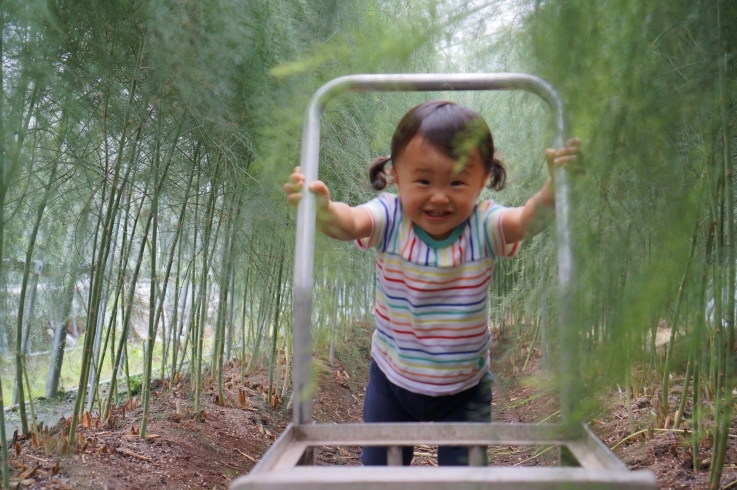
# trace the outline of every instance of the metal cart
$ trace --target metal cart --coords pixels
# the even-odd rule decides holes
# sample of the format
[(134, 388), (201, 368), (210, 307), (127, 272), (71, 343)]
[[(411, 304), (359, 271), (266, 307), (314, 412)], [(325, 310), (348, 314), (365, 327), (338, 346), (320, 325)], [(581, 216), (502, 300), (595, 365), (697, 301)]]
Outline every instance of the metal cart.
[[(579, 394), (580, 381), (577, 374), (578, 326), (575, 307), (576, 287), (570, 221), (571, 207), (569, 175), (564, 168), (556, 168), (556, 222), (558, 246), (561, 406), (561, 424), (437, 423), (388, 424), (315, 424), (312, 418), (311, 361), (311, 326), (316, 200), (311, 193), (305, 193), (298, 207), (293, 291), (294, 401), (293, 421), (250, 473), (233, 481), (230, 490), (270, 489), (305, 489), (316, 490), (339, 489), (365, 490), (374, 489), (442, 490), (501, 489), (656, 489), (656, 479), (651, 471), (631, 471), (575, 416), (574, 405)], [(355, 75), (336, 78), (319, 89), (311, 101), (303, 131), (301, 168), (306, 178), (305, 186), (317, 179), (320, 137), (320, 117), (323, 109), (330, 100), (345, 92), (399, 91), (522, 90), (539, 95), (550, 107), (555, 135), (554, 147), (564, 146), (566, 126), (561, 98), (548, 82), (527, 74), (496, 73), (492, 74), (395, 74)], [(553, 445), (559, 448), (561, 467), (511, 467), (483, 466), (486, 447), (491, 445)], [(388, 467), (314, 466), (314, 448), (326, 446), (367, 446), (387, 446)], [(469, 467), (401, 467), (401, 447), (416, 444), (469, 446)]]

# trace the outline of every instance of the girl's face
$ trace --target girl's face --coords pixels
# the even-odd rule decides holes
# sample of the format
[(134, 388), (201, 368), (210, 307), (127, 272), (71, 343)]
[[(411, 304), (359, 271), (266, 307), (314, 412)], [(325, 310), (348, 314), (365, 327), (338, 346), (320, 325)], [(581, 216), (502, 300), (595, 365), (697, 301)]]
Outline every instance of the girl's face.
[(416, 136), (406, 146), (392, 166), (391, 171), (404, 210), (413, 223), (421, 228), (434, 239), (441, 240), (447, 238), (453, 229), (467, 220), (472, 213), (478, 198), (490, 175), (485, 168), (478, 148), (472, 151), (464, 167), (454, 173), (455, 161), (429, 144), (420, 136)]

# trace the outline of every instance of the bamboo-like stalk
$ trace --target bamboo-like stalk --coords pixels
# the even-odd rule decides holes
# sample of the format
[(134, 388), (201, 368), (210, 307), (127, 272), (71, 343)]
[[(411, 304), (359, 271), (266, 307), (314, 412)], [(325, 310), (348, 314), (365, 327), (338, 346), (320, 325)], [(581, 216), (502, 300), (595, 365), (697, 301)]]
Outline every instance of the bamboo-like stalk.
[(625, 390), (626, 404), (628, 419), (628, 426), (630, 434), (632, 434), (635, 432), (635, 428), (633, 415), (632, 408), (632, 393), (634, 389), (631, 380), (631, 364), (629, 364), (624, 368), (626, 369), (625, 382)]
[[(185, 322), (185, 316), (189, 299), (189, 289), (192, 281), (191, 277), (192, 271), (191, 263), (187, 268), (184, 279), (184, 284), (180, 298), (180, 293), (178, 283), (180, 276), (182, 248), (182, 243), (180, 246), (177, 269), (177, 282), (175, 290), (175, 309), (174, 321), (176, 320), (174, 331), (172, 346), (172, 359), (170, 371), (170, 388), (179, 375), (178, 362), (179, 351), (182, 350), (182, 358), (186, 352), (186, 346), (182, 347), (179, 340), (182, 338)], [(192, 303), (190, 303), (190, 316), (191, 318), (191, 309)], [(189, 322), (189, 317), (186, 321)]]
[[(190, 343), (194, 347), (196, 343), (190, 341), (195, 333), (197, 323), (199, 303), (198, 285), (196, 281), (196, 268), (197, 248), (199, 232), (199, 224), (200, 194), (196, 190), (195, 195), (193, 218), (194, 228), (192, 236), (192, 250), (191, 259), (188, 268), (190, 272), (190, 278), (191, 296), (189, 300), (190, 304), (190, 311), (188, 321), (184, 324), (184, 319), (182, 320), (183, 326), (186, 330), (185, 341), (182, 350), (182, 358), (179, 367), (174, 366), (172, 373), (172, 379), (175, 379), (180, 373), (187, 355), (187, 349)], [(194, 153), (194, 164), (199, 163), (201, 144), (198, 139)], [(194, 379), (195, 356), (192, 354), (190, 365), (191, 380)], [(198, 171), (195, 189), (200, 189), (200, 174)]]
[[(138, 256), (126, 302), (126, 307), (123, 322), (121, 326), (120, 338), (113, 365), (111, 377), (111, 383), (104, 406), (102, 417), (103, 420), (107, 419), (111, 408), (112, 395), (117, 378), (117, 374), (120, 367), (121, 359), (125, 347), (127, 343), (127, 335), (130, 324), (133, 306), (134, 304), (135, 288), (143, 261), (146, 244), (154, 215), (150, 213), (146, 221), (143, 237), (142, 237)], [(130, 389), (128, 392), (130, 397)]]
[[(90, 314), (88, 318), (78, 392), (68, 438), (69, 447), (74, 447), (76, 439), (76, 429), (83, 405), (86, 392), (92, 347), (92, 340), (96, 326), (98, 312), (96, 307), (102, 285), (103, 264), (105, 264), (110, 247), (110, 234), (114, 217), (120, 198), (121, 192), (116, 196), (115, 192), (118, 184), (123, 159), (122, 157), (126, 142), (126, 124), (121, 134), (113, 178), (110, 188), (111, 189), (105, 221), (105, 225), (102, 230), (101, 249), (95, 268), (96, 277), (91, 281), (90, 288), (92, 292), (93, 298), (90, 304)], [(127, 122), (130, 118), (136, 91), (137, 79), (142, 63), (146, 36), (144, 32), (141, 38), (139, 49), (130, 89), (129, 100), (124, 120)], [(133, 157), (136, 153), (136, 144), (142, 131), (139, 126), (130, 156)]]
[(723, 469), (732, 412), (734, 382), (732, 376), (734, 358), (735, 320), (735, 283), (736, 279), (735, 248), (733, 182), (730, 141), (731, 137), (730, 103), (727, 85), (727, 72), (730, 53), (722, 34), (722, 17), (721, 1), (717, 0), (716, 3), (719, 49), (722, 53), (718, 62), (719, 97), (722, 137), (725, 215), (724, 220), (726, 224), (725, 258), (727, 266), (726, 330), (725, 345), (717, 344), (717, 348), (723, 351), (724, 360), (720, 380), (723, 376), (722, 401), (722, 413), (717, 409), (715, 413), (715, 429), (710, 480), (712, 490), (718, 490)]
[(339, 314), (338, 310), (339, 306), (340, 284), (337, 278), (336, 278), (334, 286), (332, 318), (330, 324), (330, 336), (329, 351), (328, 364), (332, 367), (334, 363), (336, 336), (337, 336), (337, 329)]
[[(232, 358), (232, 353), (235, 315), (235, 305), (236, 301), (235, 296), (235, 260), (233, 259), (230, 267), (229, 290), (231, 293), (232, 298), (228, 305), (227, 326), (225, 348), (225, 361), (230, 361)], [(234, 254), (236, 240), (233, 238), (231, 249), (231, 254)]]
[(218, 314), (216, 322), (215, 341), (213, 348), (213, 371), (216, 376), (219, 403), (225, 404), (223, 380), (224, 358), (226, 335), (226, 328), (228, 304), (231, 294), (231, 279), (233, 275), (234, 259), (233, 261), (235, 239), (234, 232), (236, 228), (235, 224), (238, 219), (241, 208), (241, 197), (237, 201), (233, 201), (229, 207), (229, 218), (226, 224), (225, 239), (221, 264), (220, 291), (220, 297), (218, 305)]
[[(50, 182), (47, 186), (42, 201), (39, 206), (37, 216), (27, 249), (20, 295), (17, 320), (16, 341), (16, 386), (22, 434), (28, 434), (28, 425), (24, 399), (23, 380), (22, 326), (26, 292), (31, 266), (31, 260), (38, 230), (42, 216), (50, 191), (50, 186), (55, 176), (58, 161), (55, 161)], [(34, 84), (34, 88), (31, 97), (27, 114), (24, 119), (16, 144), (16, 153), (14, 160), (18, 160), (23, 142), (30, 123), (39, 89), (38, 84)]]
[(671, 328), (663, 370), (663, 377), (661, 393), (661, 416), (664, 421), (670, 411), (668, 398), (669, 392), (669, 388), (670, 366), (673, 354), (675, 339), (678, 329), (680, 308), (682, 303), (686, 282), (689, 276), (695, 252), (699, 226), (699, 221), (697, 220), (691, 240), (689, 255), (683, 275), (680, 282), (674, 310)]
[[(701, 393), (700, 384), (702, 360), (702, 356), (704, 348), (705, 326), (705, 321), (703, 313), (705, 311), (708, 274), (708, 260), (705, 259), (708, 254), (708, 247), (705, 247), (705, 258), (703, 262), (703, 270), (701, 276), (701, 281), (699, 297), (697, 305), (698, 311), (694, 324), (692, 346), (691, 344), (693, 368), (692, 413), (691, 420), (692, 438), (691, 442), (692, 450), (693, 469), (696, 472), (700, 470), (699, 448), (701, 436), (701, 424), (700, 415)], [(708, 233), (706, 242), (710, 242), (710, 235)]]
[(34, 434), (38, 434), (38, 430), (36, 420), (34, 405), (33, 397), (31, 389), (31, 385), (29, 379), (25, 359), (26, 361), (25, 354), (23, 357), (23, 372), (25, 380), (26, 388), (28, 392), (29, 406), (31, 414), (31, 420), (32, 430)]
[(258, 317), (256, 322), (257, 328), (256, 336), (253, 343), (251, 355), (248, 363), (246, 367), (246, 374), (250, 374), (252, 371), (254, 363), (258, 357), (263, 335), (265, 318), (268, 318), (271, 307), (271, 298), (273, 290), (273, 285), (271, 284), (262, 290), (262, 296), (259, 301), (258, 310)]
[[(132, 205), (132, 193), (129, 192), (123, 224), (123, 230), (120, 251), (120, 257), (118, 267), (116, 290), (112, 308), (112, 312), (103, 347), (101, 356), (97, 365), (97, 373), (102, 372), (104, 362), (108, 343), (111, 348), (111, 367), (114, 371), (115, 353), (115, 331), (117, 323), (118, 311), (118, 306), (120, 303), (120, 310), (125, 311), (124, 289), (126, 276), (125, 271), (125, 264), (129, 263), (132, 247), (133, 239), (128, 244), (128, 221), (127, 216), (131, 214), (130, 212)], [(90, 401), (90, 408), (94, 399), (98, 400), (99, 408), (99, 413), (103, 413), (102, 401), (98, 398), (99, 389), (99, 383), (93, 383), (91, 387), (93, 391)], [(109, 388), (116, 398), (115, 404), (117, 402), (117, 384), (111, 380)], [(136, 213), (133, 224), (132, 230), (135, 230), (143, 206), (141, 205)], [(144, 196), (148, 188), (147, 185), (144, 190)]]
[[(202, 375), (202, 358), (203, 350), (205, 325), (207, 316), (208, 294), (208, 273), (210, 265), (209, 255), (211, 243), (213, 219), (215, 211), (215, 205), (217, 198), (217, 182), (213, 179), (210, 184), (211, 188), (205, 215), (206, 222), (204, 240), (202, 267), (202, 275), (199, 300), (201, 308), (197, 335), (196, 354), (191, 361), (194, 366), (195, 399), (194, 404), (195, 416), (201, 420), (201, 405)], [(219, 169), (220, 160), (218, 160), (218, 167)], [(217, 177), (218, 170), (214, 173)]]
[[(189, 369), (191, 382), (194, 383), (194, 372), (196, 364), (195, 360), (197, 353), (197, 343), (199, 323), (199, 316), (202, 303), (199, 299), (199, 292), (198, 288), (194, 286), (195, 276), (193, 271), (192, 304), (190, 317), (187, 328), (187, 334), (185, 337), (185, 343), (183, 347), (183, 356), (177, 371), (181, 373), (186, 356), (188, 347), (192, 348), (191, 349)], [(193, 383), (191, 388), (194, 389)]]
[[(177, 277), (175, 287), (175, 292), (173, 312), (173, 317), (171, 322), (170, 333), (174, 338), (174, 358), (171, 366), (176, 366), (177, 335), (171, 332), (176, 330), (178, 312), (179, 290), (179, 277), (181, 261), (181, 253), (182, 249), (181, 245), (178, 246), (180, 237), (182, 232), (182, 225), (185, 215), (189, 194), (193, 180), (195, 167), (193, 165), (190, 173), (183, 203), (179, 215), (177, 223), (177, 230), (170, 246), (170, 253), (164, 278), (162, 292), (156, 316), (157, 322), (162, 313), (170, 275), (173, 264), (175, 250), (178, 250), (177, 269)], [(162, 363), (161, 379), (163, 379), (165, 375), (164, 371), (166, 362), (166, 350), (165, 348)]]
[(147, 337), (144, 343), (145, 348), (144, 365), (141, 390), (143, 410), (139, 437), (145, 440), (150, 403), (150, 390), (153, 359), (153, 351), (155, 344), (155, 325), (157, 320), (156, 295), (158, 286), (156, 264), (158, 239), (158, 208), (161, 188), (165, 177), (159, 175), (160, 170), (161, 132), (163, 117), (159, 107), (158, 121), (155, 142), (154, 160), (153, 164), (155, 185), (152, 201), (151, 213), (153, 226), (150, 244), (150, 288), (149, 311), (149, 323)]
[(274, 376), (274, 371), (278, 363), (277, 343), (279, 328), (279, 318), (282, 295), (282, 277), (284, 266), (284, 246), (282, 245), (280, 249), (280, 254), (277, 256), (279, 261), (279, 266), (276, 287), (277, 292), (272, 331), (272, 344), (270, 360), (269, 381), (267, 400), (270, 406), (272, 403), (272, 396)]
[[(169, 246), (169, 255), (163, 280), (157, 308), (155, 313), (153, 329), (154, 337), (157, 335), (159, 322), (162, 318), (169, 280), (174, 259), (174, 255), (182, 230), (182, 224), (186, 210), (186, 206), (194, 174), (194, 166), (193, 164), (189, 177), (184, 199), (177, 223), (177, 230), (171, 244)], [(181, 117), (169, 151), (165, 159), (167, 169), (172, 161), (175, 149), (179, 140), (187, 113), (185, 112)], [(164, 340), (163, 345), (162, 360), (160, 377), (163, 381), (165, 377), (165, 369), (167, 354), (167, 341)], [(171, 321), (175, 322), (177, 305), (175, 298), (174, 317)]]
[(676, 414), (674, 419), (673, 428), (679, 428), (682, 418), (683, 412), (685, 408), (688, 395), (689, 384), (692, 373), (692, 368), (693, 364), (690, 357), (687, 364), (684, 382), (683, 389)]
[[(90, 371), (89, 389), (91, 392), (88, 398), (88, 406), (87, 410), (91, 411), (95, 399), (98, 393), (99, 381), (102, 364), (100, 361), (100, 345), (105, 322), (106, 313), (109, 296), (109, 290), (112, 279), (112, 270), (114, 267), (114, 258), (115, 248), (120, 227), (120, 219), (116, 209), (115, 227), (111, 240), (111, 251), (105, 264), (106, 271), (102, 279), (104, 282), (98, 307), (99, 311), (94, 337), (93, 350)], [(112, 311), (115, 312), (115, 306)], [(102, 356), (104, 359), (104, 351)]]
[(245, 369), (246, 361), (245, 363), (246, 341), (246, 319), (248, 295), (248, 290), (250, 274), (250, 259), (246, 268), (246, 274), (244, 284), (242, 317), (241, 322), (241, 347), (240, 370), (240, 381), (243, 385), (245, 381)]
[[(44, 193), (36, 213), (36, 217), (26, 249), (25, 263), (23, 267), (23, 279), (21, 283), (20, 296), (18, 303), (18, 316), (16, 324), (16, 376), (15, 381), (18, 394), (18, 412), (20, 416), (21, 430), (24, 434), (28, 434), (28, 422), (23, 391), (23, 371), (25, 368), (22, 333), (23, 333), (23, 315), (25, 311), (26, 295), (26, 291), (33, 264), (33, 252), (36, 246), (36, 240), (46, 204), (52, 191), (52, 187), (56, 179), (56, 173), (59, 161), (55, 160), (49, 175), (49, 180), (45, 187)], [(28, 396), (32, 396), (29, 391)]]
[[(284, 382), (282, 387), (281, 394), (282, 399), (286, 398), (286, 394), (289, 387), (291, 364), (291, 353), (292, 349), (291, 346), (292, 342), (291, 327), (291, 323), (287, 317), (287, 323), (288, 329), (285, 329), (285, 358), (286, 362), (285, 369)], [(289, 292), (291, 295), (291, 288)], [(289, 297), (288, 303), (291, 299)]]
[[(5, 199), (8, 188), (6, 175), (11, 175), (15, 172), (13, 167), (8, 168), (6, 165), (5, 124), (4, 117), (0, 117), (0, 177), (2, 181), (0, 184), (0, 281), (4, 277), (3, 270), (4, 235), (5, 221)], [(4, 412), (5, 405), (2, 390), (2, 383), (0, 379), (0, 447), (2, 458), (2, 483), (4, 488), (9, 488), (9, 472), (7, 442)], [(4, 58), (5, 52), (3, 44), (5, 21), (4, 14), (0, 16), (0, 60)], [(0, 93), (5, 94), (4, 82), (5, 76), (5, 70), (0, 62)], [(4, 97), (0, 97), (0, 116), (4, 115)]]

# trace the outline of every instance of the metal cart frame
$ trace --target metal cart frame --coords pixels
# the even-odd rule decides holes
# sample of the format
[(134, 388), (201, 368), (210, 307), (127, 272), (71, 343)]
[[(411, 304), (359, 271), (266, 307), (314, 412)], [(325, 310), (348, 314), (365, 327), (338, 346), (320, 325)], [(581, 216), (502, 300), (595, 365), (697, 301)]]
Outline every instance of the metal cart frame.
[[(276, 489), (354, 489), (464, 490), (513, 488), (518, 489), (632, 489), (651, 490), (656, 488), (655, 476), (649, 471), (631, 471), (575, 417), (574, 408), (579, 391), (576, 299), (575, 265), (572, 254), (570, 180), (565, 168), (556, 168), (556, 221), (560, 301), (559, 334), (560, 339), (561, 423), (540, 425), (529, 424), (433, 423), (394, 424), (314, 424), (312, 416), (311, 361), (312, 354), (311, 325), (316, 204), (314, 194), (305, 193), (298, 207), (293, 289), (294, 405), (293, 421), (250, 473), (233, 481), (230, 490)], [(392, 74), (354, 75), (337, 78), (321, 87), (312, 98), (303, 130), (301, 168), (306, 178), (305, 187), (318, 177), (321, 112), (328, 102), (344, 92), (401, 91), (521, 90), (541, 96), (551, 110), (555, 147), (560, 149), (565, 143), (566, 127), (562, 99), (549, 83), (535, 76), (513, 73), (486, 74)], [(560, 460), (569, 466), (553, 467), (504, 467), (484, 466), (484, 453), (488, 445), (553, 445), (559, 448)], [(389, 467), (313, 467), (315, 446), (387, 446)], [(469, 467), (401, 467), (401, 447), (415, 444), (469, 446)]]

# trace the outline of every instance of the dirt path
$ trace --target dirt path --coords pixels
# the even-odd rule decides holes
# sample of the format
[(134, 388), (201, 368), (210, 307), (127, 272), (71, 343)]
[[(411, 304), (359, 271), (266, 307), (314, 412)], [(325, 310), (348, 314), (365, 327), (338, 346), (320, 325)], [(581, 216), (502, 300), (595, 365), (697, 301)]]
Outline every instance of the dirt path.
[[(182, 381), (170, 390), (160, 385), (153, 395), (147, 439), (142, 439), (135, 433), (140, 425), (142, 411), (137, 401), (115, 411), (107, 422), (90, 416), (80, 428), (76, 453), (64, 446), (66, 426), (63, 422), (35, 441), (19, 440), (11, 459), (15, 480), (25, 480), (25, 488), (72, 489), (147, 489), (226, 488), (234, 478), (249, 471), (292, 419), (287, 403), (277, 397), (271, 407), (266, 398), (267, 373), (259, 372), (240, 383), (238, 366), (231, 364), (226, 377), (226, 403), (218, 406), (214, 383), (208, 383), (203, 396), (204, 421), (194, 420), (189, 381)], [(557, 401), (537, 352), (533, 352), (525, 370), (526, 350), (509, 342), (493, 347), (494, 381), (492, 415), (495, 422), (520, 423), (553, 422), (557, 420)], [(316, 359), (319, 375), (318, 390), (312, 406), (315, 419), (323, 423), (360, 422), (368, 364), (367, 346), (356, 346), (333, 366)], [(658, 475), (660, 489), (687, 489), (706, 488), (707, 470), (692, 473), (690, 456), (676, 433), (656, 433), (650, 438), (623, 444), (614, 452), (633, 469), (650, 468)], [(590, 424), (599, 437), (610, 447), (629, 434), (623, 394), (611, 393)], [(491, 447), (488, 454), (493, 465), (556, 465), (556, 451), (540, 447)], [(359, 465), (360, 448), (325, 447), (316, 451), (316, 465)], [(417, 446), (413, 465), (436, 465), (436, 447)], [(723, 484), (737, 479), (737, 452), (733, 443), (727, 454)], [(635, 417), (638, 424), (646, 424), (652, 412), (649, 399), (637, 400)], [(711, 448), (705, 447), (700, 459), (708, 460)]]

